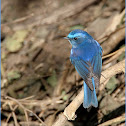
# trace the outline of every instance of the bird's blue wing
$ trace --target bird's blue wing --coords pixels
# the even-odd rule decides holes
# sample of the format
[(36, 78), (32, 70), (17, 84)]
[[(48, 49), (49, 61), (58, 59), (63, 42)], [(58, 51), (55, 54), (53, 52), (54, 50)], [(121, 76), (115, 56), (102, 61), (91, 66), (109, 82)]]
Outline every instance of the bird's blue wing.
[(94, 56), (91, 61), (91, 65), (93, 69), (93, 75), (96, 89), (97, 88), (99, 87), (101, 73), (102, 67), (102, 49), (100, 46), (100, 49), (98, 53), (96, 53), (98, 54)]
[(91, 64), (93, 68), (93, 72), (98, 75), (99, 79), (101, 75), (102, 61), (102, 56), (99, 52), (97, 55), (92, 58), (91, 63)]
[(72, 58), (70, 58), (72, 63), (75, 67), (75, 68), (79, 74), (84, 80), (85, 82), (91, 90), (94, 90), (91, 78), (90, 75), (91, 77), (91, 68), (90, 64), (86, 62), (82, 59), (79, 59), (75, 58), (77, 59), (70, 57)]
[(95, 87), (98, 88), (100, 79), (101, 73), (102, 62), (101, 53), (98, 53), (98, 54), (94, 56), (91, 60), (87, 62), (85, 61), (81, 58), (70, 57), (72, 63), (75, 67), (75, 68), (79, 74), (84, 80), (88, 87), (92, 90), (94, 90), (94, 88), (92, 82), (92, 76), (94, 79), (95, 83)]

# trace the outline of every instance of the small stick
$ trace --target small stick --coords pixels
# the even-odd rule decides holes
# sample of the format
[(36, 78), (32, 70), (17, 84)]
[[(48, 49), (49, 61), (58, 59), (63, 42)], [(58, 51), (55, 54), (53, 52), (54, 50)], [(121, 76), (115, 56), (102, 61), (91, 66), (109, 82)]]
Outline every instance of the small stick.
[(117, 123), (124, 122), (125, 120), (125, 116), (121, 116), (110, 120), (98, 125), (99, 126), (107, 126)]

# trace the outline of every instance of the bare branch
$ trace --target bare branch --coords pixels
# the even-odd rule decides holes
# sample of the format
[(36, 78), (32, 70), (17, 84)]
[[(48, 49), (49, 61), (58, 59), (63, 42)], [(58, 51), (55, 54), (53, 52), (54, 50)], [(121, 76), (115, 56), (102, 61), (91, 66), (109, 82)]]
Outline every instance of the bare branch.
[[(55, 126), (63, 126), (67, 120), (67, 119), (70, 120), (74, 120), (76, 116), (75, 113), (76, 111), (82, 103), (83, 102), (84, 92), (83, 87), (82, 90), (80, 92), (70, 104), (65, 108), (64, 113), (62, 113), (59, 117), (59, 119), (52, 125)], [(108, 79), (117, 74), (125, 71), (125, 60), (122, 61), (113, 66), (102, 72), (102, 75), (106, 76), (104, 77), (106, 78), (102, 77), (101, 78), (101, 83), (103, 83)], [(100, 92), (104, 87), (105, 85), (101, 85), (100, 88)]]

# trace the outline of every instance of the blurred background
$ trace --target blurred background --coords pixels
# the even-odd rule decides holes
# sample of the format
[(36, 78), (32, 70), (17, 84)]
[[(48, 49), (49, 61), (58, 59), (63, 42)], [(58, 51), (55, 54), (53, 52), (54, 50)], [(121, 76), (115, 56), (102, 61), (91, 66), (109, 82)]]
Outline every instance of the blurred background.
[[(125, 55), (125, 0), (1, 0), (1, 74), (2, 78), (1, 85), (1, 126), (38, 126), (46, 124), (47, 126), (51, 126), (69, 103), (71, 102), (80, 91), (83, 85), (83, 81), (79, 76), (70, 62), (69, 58), (71, 46), (63, 37), (68, 35), (69, 32), (74, 29), (81, 29), (86, 31), (93, 36), (93, 38), (99, 42), (103, 49), (103, 64), (102, 71), (106, 70), (110, 67), (124, 61)], [(115, 126), (125, 126), (125, 79), (124, 75), (125, 69), (120, 72), (117, 72), (111, 77), (107, 79), (98, 93), (99, 108), (92, 108), (89, 112), (81, 106), (76, 112), (77, 118), (73, 121), (66, 122), (65, 126), (108, 126), (110, 125)], [(117, 65), (115, 69), (119, 66)]]

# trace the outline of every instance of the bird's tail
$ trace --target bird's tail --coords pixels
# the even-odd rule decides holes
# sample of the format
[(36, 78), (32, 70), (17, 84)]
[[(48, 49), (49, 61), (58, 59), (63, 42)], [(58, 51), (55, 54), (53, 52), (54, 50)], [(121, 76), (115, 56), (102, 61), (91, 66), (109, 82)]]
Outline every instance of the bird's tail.
[(89, 89), (89, 88), (85, 82), (84, 83), (84, 96), (83, 107), (85, 108), (89, 108), (91, 106), (98, 107), (98, 103), (95, 89), (95, 84), (93, 76), (92, 78), (92, 82), (94, 89), (93, 91)]

